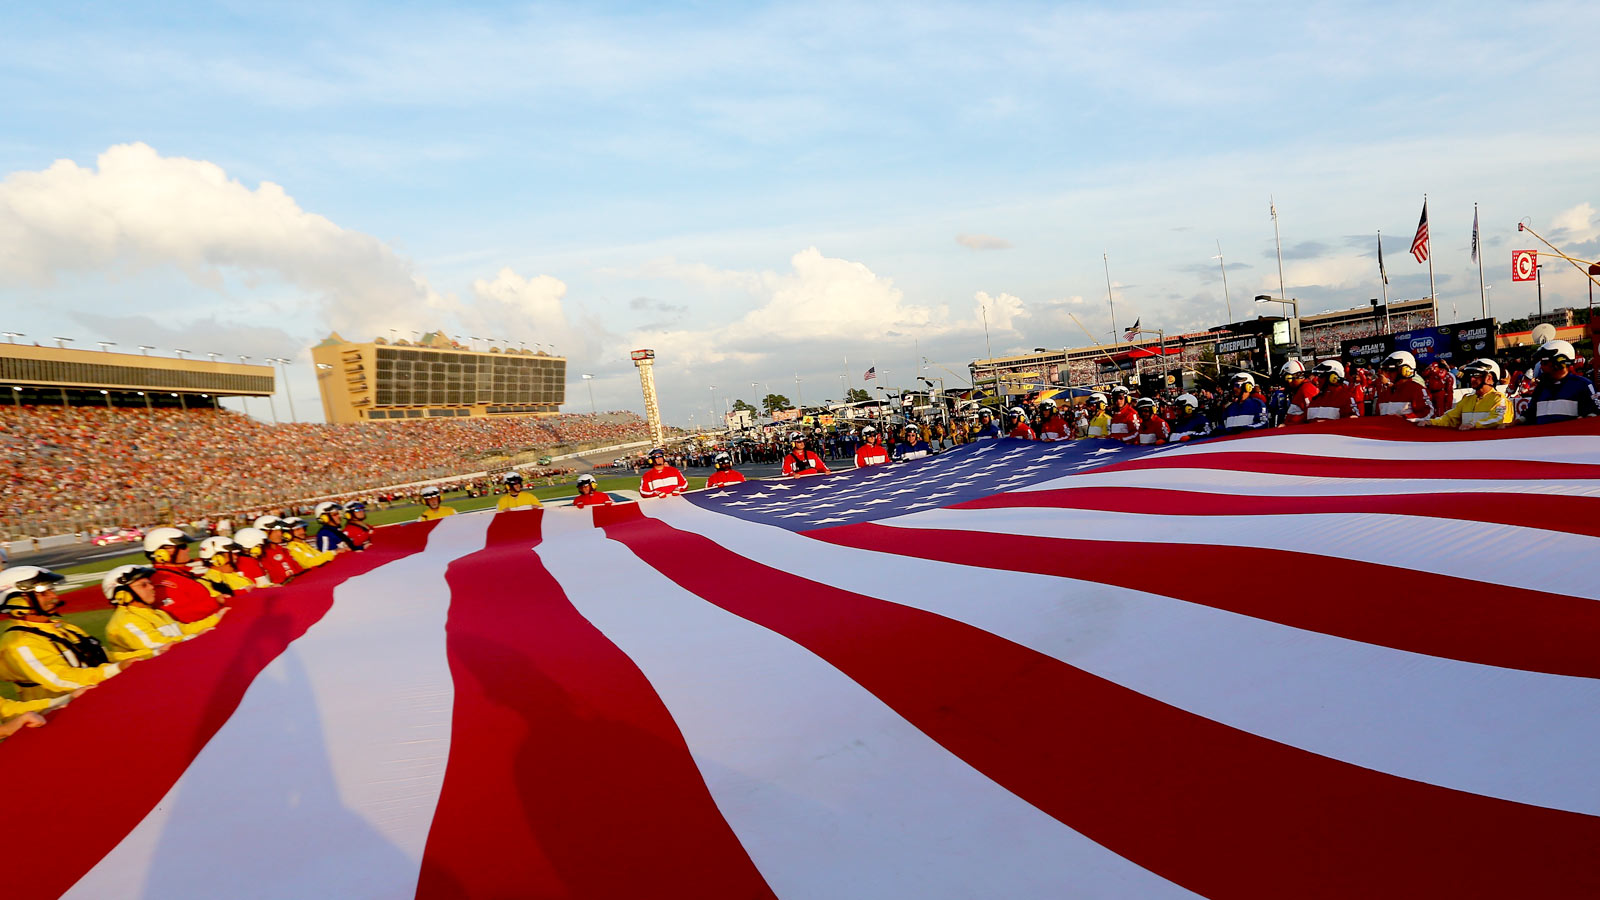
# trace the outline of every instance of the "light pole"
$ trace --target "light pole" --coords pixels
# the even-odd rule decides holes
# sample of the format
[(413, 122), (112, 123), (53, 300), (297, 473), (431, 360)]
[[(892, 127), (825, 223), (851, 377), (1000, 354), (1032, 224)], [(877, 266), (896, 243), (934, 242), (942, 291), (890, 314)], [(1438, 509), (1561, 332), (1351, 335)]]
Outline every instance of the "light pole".
[(13, 344), (15, 343), (15, 338), (25, 336), (24, 334), (12, 331), (6, 331), (2, 334), (8, 339), (8, 343)]
[(118, 342), (112, 341), (96, 341), (97, 344), (101, 346), (103, 352), (109, 352), (107, 348), (112, 346), (116, 346)]
[(592, 383), (595, 376), (592, 374), (584, 374), (581, 376), (588, 388), (588, 392), (591, 400), (591, 416), (597, 416), (596, 408), (593, 394)]
[[(185, 355), (192, 352), (184, 349), (174, 349), (174, 352), (180, 360), (184, 359)], [(215, 356), (221, 354), (207, 354), (213, 357), (212, 361), (215, 362)]]
[(1282, 299), (1270, 297), (1269, 295), (1258, 295), (1254, 298), (1256, 303), (1271, 302), (1283, 304), (1290, 306), (1292, 314), (1290, 342), (1297, 356), (1301, 351), (1298, 305), (1297, 298)]
[(144, 356), (148, 356), (148, 351), (155, 349), (155, 347), (148, 345), (139, 345), (138, 350), (139, 348)]
[(58, 348), (65, 349), (65, 343), (74, 341), (74, 339), (72, 338), (56, 336), (53, 339), (57, 342)]
[(279, 364), (284, 380), (284, 388), (290, 409), (291, 413), (291, 421), (297, 421), (297, 416), (295, 410), (290, 387), (287, 375), (286, 366), (291, 360), (280, 357), (273, 360)]

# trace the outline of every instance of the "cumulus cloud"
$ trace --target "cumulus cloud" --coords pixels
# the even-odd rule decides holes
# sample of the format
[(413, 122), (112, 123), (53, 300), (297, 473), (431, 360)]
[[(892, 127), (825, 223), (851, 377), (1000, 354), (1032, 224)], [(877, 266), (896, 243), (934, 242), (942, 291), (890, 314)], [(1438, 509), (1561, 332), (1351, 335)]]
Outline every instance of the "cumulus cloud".
[(968, 234), (964, 233), (957, 235), (955, 239), (957, 243), (972, 250), (978, 251), (1011, 249), (1013, 245), (1010, 241), (1000, 237), (982, 234)]
[(1584, 202), (1560, 213), (1551, 220), (1550, 229), (1552, 239), (1586, 243), (1600, 236), (1600, 224), (1596, 220), (1596, 211), (1590, 203)]
[(649, 339), (657, 348), (668, 347), (676, 358), (688, 364), (730, 361), (753, 362), (780, 348), (787, 350), (806, 342), (854, 343), (888, 337), (915, 336), (924, 341), (955, 335), (982, 334), (982, 304), (989, 304), (990, 331), (1011, 332), (1029, 313), (1022, 300), (1009, 294), (975, 293), (971, 310), (954, 315), (948, 307), (910, 303), (892, 279), (876, 274), (864, 263), (826, 256), (814, 246), (792, 256), (789, 272), (729, 273), (705, 267), (673, 263), (671, 270), (690, 283), (742, 284), (761, 300), (761, 305), (729, 324), (714, 329), (665, 331), (636, 337)]
[(364, 336), (390, 327), (419, 329), (433, 326), (451, 302), (431, 289), (410, 263), (373, 236), (344, 228), (299, 206), (281, 186), (267, 181), (252, 190), (210, 162), (162, 155), (143, 143), (113, 146), (99, 156), (93, 168), (62, 159), (43, 171), (15, 172), (0, 182), (0, 280), (18, 283), (47, 283), (62, 272), (93, 270), (129, 273), (157, 266), (174, 266), (203, 287), (221, 289), (226, 274), (237, 273), (249, 278), (274, 277), (314, 294), (330, 327)]
[[(475, 280), (466, 299), (437, 292), (408, 260), (376, 237), (344, 227), (302, 208), (280, 185), (265, 181), (252, 190), (211, 162), (161, 155), (148, 145), (136, 143), (109, 147), (90, 168), (62, 159), (44, 170), (12, 173), (0, 182), (0, 284), (47, 284), (62, 274), (88, 271), (127, 276), (162, 267), (174, 268), (207, 290), (225, 292), (231, 277), (253, 284), (278, 282), (302, 291), (315, 319), (304, 326), (329, 328), (355, 339), (458, 325), (475, 333), (551, 344), (565, 353), (590, 347), (571, 326), (563, 308), (568, 285), (549, 274), (525, 277), (508, 268), (489, 279)], [(274, 334), (277, 354), (305, 340)], [(241, 335), (237, 346), (253, 345)]]

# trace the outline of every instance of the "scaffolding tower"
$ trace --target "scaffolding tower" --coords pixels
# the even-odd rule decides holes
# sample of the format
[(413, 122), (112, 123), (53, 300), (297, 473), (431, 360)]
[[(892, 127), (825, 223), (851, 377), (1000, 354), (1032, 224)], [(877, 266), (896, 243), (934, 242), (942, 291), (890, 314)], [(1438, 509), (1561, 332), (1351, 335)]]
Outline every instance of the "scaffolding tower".
[(648, 426), (653, 446), (660, 447), (664, 445), (664, 437), (653, 373), (654, 350), (644, 349), (632, 351), (631, 357), (639, 372)]

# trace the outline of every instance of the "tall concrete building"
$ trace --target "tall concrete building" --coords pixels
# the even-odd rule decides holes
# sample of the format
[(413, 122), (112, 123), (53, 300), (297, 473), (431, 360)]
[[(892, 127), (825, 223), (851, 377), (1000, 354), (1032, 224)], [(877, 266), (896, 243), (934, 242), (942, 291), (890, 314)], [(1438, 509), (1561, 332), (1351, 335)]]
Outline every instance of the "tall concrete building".
[(495, 417), (513, 415), (547, 415), (557, 413), (565, 398), (566, 359), (539, 352), (515, 349), (479, 351), (460, 345), (442, 332), (432, 332), (415, 342), (375, 340), (363, 343), (349, 342), (335, 333), (311, 349), (326, 422), (343, 423), (446, 417)]

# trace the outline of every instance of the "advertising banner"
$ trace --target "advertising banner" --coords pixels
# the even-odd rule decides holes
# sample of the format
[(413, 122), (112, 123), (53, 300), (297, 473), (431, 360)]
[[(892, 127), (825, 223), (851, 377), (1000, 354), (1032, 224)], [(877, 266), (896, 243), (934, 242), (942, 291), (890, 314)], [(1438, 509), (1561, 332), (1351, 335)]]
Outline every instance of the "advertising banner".
[(787, 409), (785, 410), (776, 410), (772, 413), (771, 417), (774, 422), (795, 420), (799, 418), (801, 414), (800, 409)]
[(1435, 359), (1442, 359), (1454, 365), (1493, 353), (1496, 330), (1495, 321), (1491, 318), (1346, 341), (1341, 343), (1341, 356), (1345, 361), (1360, 366), (1375, 367), (1392, 352), (1403, 350), (1412, 353), (1420, 369)]

